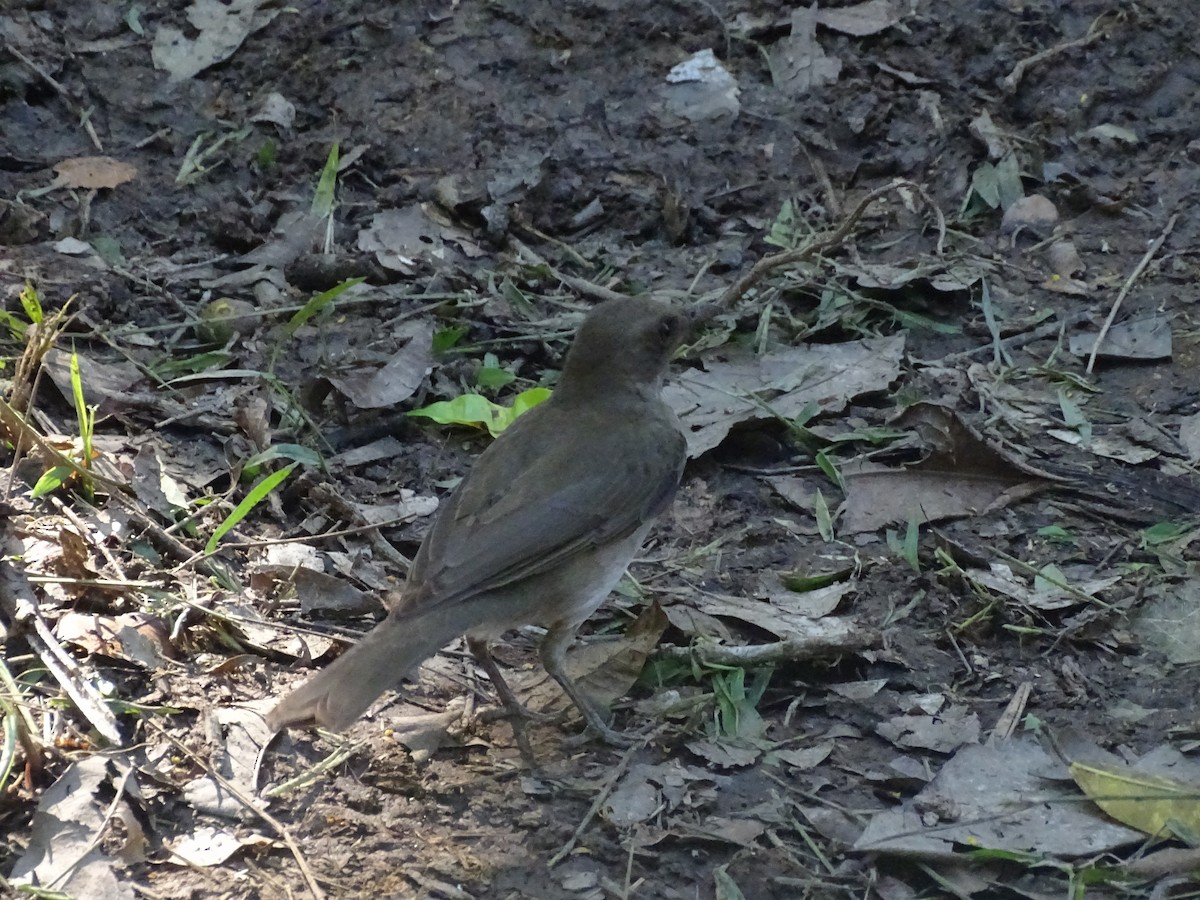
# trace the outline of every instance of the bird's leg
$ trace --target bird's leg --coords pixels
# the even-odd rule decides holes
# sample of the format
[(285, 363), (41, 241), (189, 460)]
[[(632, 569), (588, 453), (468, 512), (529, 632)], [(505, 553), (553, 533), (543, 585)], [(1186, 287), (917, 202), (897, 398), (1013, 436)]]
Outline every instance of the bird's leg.
[(564, 664), (566, 651), (573, 639), (577, 625), (573, 623), (559, 623), (549, 629), (540, 646), (540, 656), (545, 669), (561, 687), (583, 716), (589, 729), (607, 743), (617, 746), (632, 746), (638, 740), (612, 728), (566, 673)]
[(477, 638), (467, 638), (467, 645), (472, 655), (491, 681), (511, 723), (517, 744), (524, 758), (532, 764), (533, 756), (524, 725), (524, 719), (542, 719), (539, 715), (529, 710), (519, 702), (504, 678), (492, 654), (488, 641)]

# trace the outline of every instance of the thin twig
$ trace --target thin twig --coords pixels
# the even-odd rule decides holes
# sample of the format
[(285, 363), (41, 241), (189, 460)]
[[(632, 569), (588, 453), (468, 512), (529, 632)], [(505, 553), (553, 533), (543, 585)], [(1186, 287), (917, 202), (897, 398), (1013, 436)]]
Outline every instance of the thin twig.
[(63, 867), (55, 877), (46, 883), (45, 888), (52, 888), (59, 884), (66, 884), (85, 862), (91, 862), (87, 857), (99, 846), (106, 836), (107, 825), (114, 819), (119, 806), (126, 796), (126, 786), (134, 773), (133, 765), (126, 764), (119, 783), (114, 786), (114, 796), (103, 816), (102, 820), (90, 842), (78, 853), (74, 862)]
[(247, 809), (264, 821), (275, 831), (289, 848), (313, 897), (317, 900), (323, 900), (325, 895), (318, 885), (312, 871), (294, 838), (284, 824), (263, 809), (254, 799), (224, 777), (205, 761), (189, 747), (168, 732), (160, 724), (148, 719), (146, 724), (150, 725), (226, 790)]
[(939, 236), (937, 247), (937, 254), (942, 254), (946, 232), (944, 216), (925, 190), (915, 183), (907, 180), (897, 180), (875, 189), (866, 194), (832, 232), (823, 238), (798, 248), (769, 256), (759, 260), (748, 273), (736, 282), (722, 294), (716, 305), (723, 307), (730, 307), (777, 269), (807, 260), (834, 248), (846, 240), (871, 203), (887, 193), (905, 188), (916, 191), (934, 211), (937, 219)]
[(84, 111), (77, 104), (63, 85), (51, 76), (43, 69), (19, 51), (9, 42), (4, 42), (3, 46), (6, 51), (31, 70), (51, 87), (58, 95), (71, 114), (79, 119), (81, 125), (87, 133), (98, 152), (105, 152), (103, 146), (90, 120), (91, 109)]
[(561, 272), (520, 240), (510, 236), (509, 241), (519, 254), (525, 257), (535, 265), (546, 268), (555, 278), (576, 292), (602, 302), (624, 298), (625, 295), (584, 279)]
[(1172, 231), (1178, 219), (1178, 213), (1173, 213), (1168, 220), (1162, 232), (1152, 243), (1123, 285), (1093, 345), (1086, 368), (1086, 374), (1091, 374), (1100, 348), (1114, 321), (1124, 299), (1148, 266), (1154, 256), (1161, 248)]
[(1048, 60), (1076, 48), (1085, 47), (1107, 35), (1107, 31), (1099, 26), (1102, 20), (1110, 16), (1111, 12), (1106, 12), (1097, 17), (1092, 23), (1088, 31), (1083, 37), (1058, 44), (1041, 51), (1019, 61), (1002, 81), (1002, 86), (1010, 92), (1014, 91), (1027, 70)]
[(32, 596), (18, 597), (17, 591), (24, 593), (27, 580), (13, 569), (9, 579), (0, 579), (0, 606), (11, 619), (18, 620), (25, 616), (18, 616), (18, 600), (24, 600), (34, 630), (25, 637), (45, 666), (78, 710), (105, 740), (114, 746), (121, 746), (125, 744), (114, 716), (96, 687), (84, 676), (76, 662), (68, 655), (54, 635)]
[(560, 862), (573, 850), (581, 836), (598, 813), (603, 804), (611, 794), (628, 769), (636, 752), (646, 745), (644, 741), (627, 749), (604, 785), (597, 794), (591, 806), (567, 842), (547, 863), (547, 868), (552, 868)]

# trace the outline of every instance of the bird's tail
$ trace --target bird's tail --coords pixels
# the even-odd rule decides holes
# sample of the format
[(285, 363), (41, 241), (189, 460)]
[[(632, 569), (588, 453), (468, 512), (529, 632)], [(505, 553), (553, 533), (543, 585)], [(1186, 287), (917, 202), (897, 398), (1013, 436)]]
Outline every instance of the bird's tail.
[(389, 615), (353, 647), (280, 701), (266, 717), (267, 725), (275, 731), (292, 726), (316, 725), (337, 731), (343, 730), (357, 720), (382, 693), (394, 686), (413, 668), (461, 633), (461, 624), (443, 610), (435, 609), (415, 614)]

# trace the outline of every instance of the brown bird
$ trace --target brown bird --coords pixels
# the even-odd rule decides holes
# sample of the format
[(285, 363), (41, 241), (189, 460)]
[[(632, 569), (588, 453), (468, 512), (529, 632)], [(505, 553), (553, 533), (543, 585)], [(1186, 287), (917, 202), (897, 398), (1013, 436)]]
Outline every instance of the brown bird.
[(464, 633), (471, 651), (493, 682), (503, 704), (514, 713), (521, 709), (491, 656), (489, 643), (507, 630), (528, 623), (547, 628), (539, 657), (596, 734), (613, 743), (626, 743), (566, 674), (564, 655), (578, 628), (603, 602), (643, 542), (654, 520), (672, 501), (684, 467), (687, 449), (678, 421), (660, 394), (669, 359), (691, 330), (692, 318), (664, 303), (647, 298), (624, 298), (603, 303), (587, 315), (568, 354), (554, 395), (519, 418), (483, 454), (443, 506), (421, 544), (399, 603), (356, 645), (287, 696), (266, 717), (271, 729), (316, 724), (338, 731), (348, 727), (386, 690), (396, 685), (413, 667)]

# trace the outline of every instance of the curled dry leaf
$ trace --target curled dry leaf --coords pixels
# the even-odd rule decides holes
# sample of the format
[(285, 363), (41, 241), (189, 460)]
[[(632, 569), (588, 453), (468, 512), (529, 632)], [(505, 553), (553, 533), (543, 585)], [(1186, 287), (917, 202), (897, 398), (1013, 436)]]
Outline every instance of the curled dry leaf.
[(1059, 221), (1059, 213), (1052, 201), (1041, 195), (1035, 194), (1018, 199), (1007, 208), (1002, 218), (1001, 233), (1008, 235), (1027, 229), (1040, 236), (1048, 235)]

